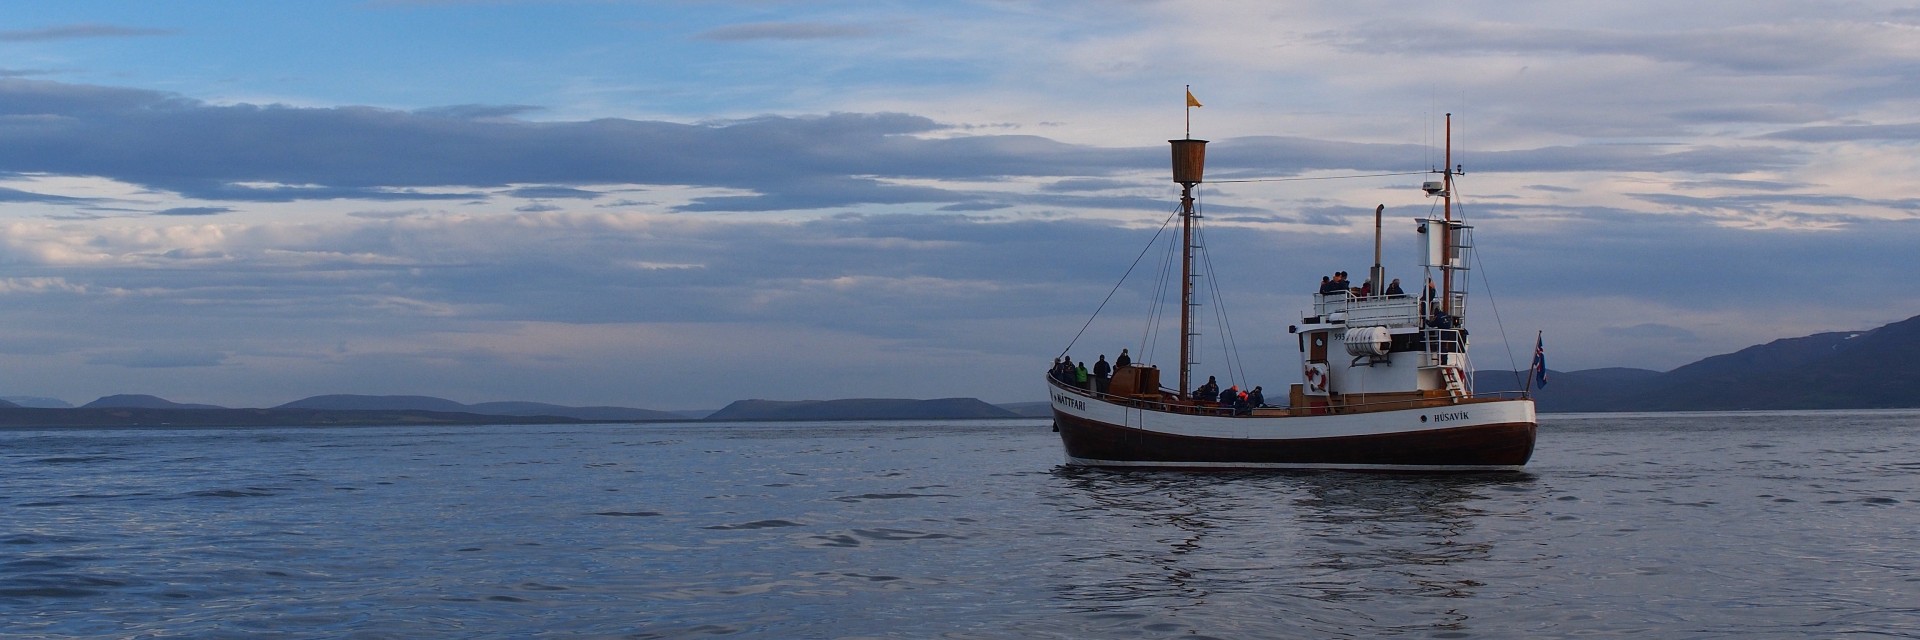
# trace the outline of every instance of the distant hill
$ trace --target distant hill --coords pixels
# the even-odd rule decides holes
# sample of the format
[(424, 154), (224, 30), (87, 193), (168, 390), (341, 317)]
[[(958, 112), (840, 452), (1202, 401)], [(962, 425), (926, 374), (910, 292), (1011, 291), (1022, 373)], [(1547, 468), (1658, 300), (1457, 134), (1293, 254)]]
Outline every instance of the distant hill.
[(679, 413), (636, 408), (609, 406), (574, 407), (533, 402), (487, 402), (468, 405), (466, 411), (494, 415), (523, 416), (549, 415), (589, 420), (624, 421), (683, 421), (689, 419)]
[[(63, 400), (55, 398), (35, 396), (6, 396), (0, 398), (11, 406), (39, 408), (72, 408), (73, 405)], [(0, 405), (1, 409), (7, 405)]]
[(308, 397), (273, 407), (279, 409), (352, 410), (389, 410), (446, 411), (457, 412), (466, 410), (466, 405), (455, 401), (434, 397), (410, 395), (371, 395), (331, 394)]
[(8, 400), (4, 399), (0, 399), (0, 408), (18, 408), (24, 406)]
[[(1549, 387), (1534, 394), (1539, 408), (1544, 412), (1899, 408), (1920, 406), (1920, 349), (1920, 316), (1866, 331), (1825, 333), (1777, 340), (1731, 353), (1710, 357), (1664, 373), (1633, 369), (1607, 369), (1565, 372), (1549, 371)], [(1514, 373), (1483, 371), (1476, 374), (1477, 392), (1515, 389)]]
[(1015, 403), (999, 404), (995, 406), (1023, 417), (1052, 417), (1052, 402), (1024, 402), (1022, 403)]
[(1020, 415), (973, 398), (949, 398), (932, 400), (890, 399), (860, 399), (792, 401), (746, 400), (737, 401), (707, 417), (706, 421), (861, 420), (903, 419), (949, 419), (1016, 418)]
[(578, 420), (547, 416), (525, 417), (446, 412), (414, 411), (287, 409), (103, 408), (21, 408), (0, 408), (0, 426), (17, 427), (150, 427), (269, 426), (480, 425), (572, 423)]
[(225, 407), (206, 404), (177, 403), (156, 396), (141, 394), (120, 394), (106, 396), (81, 406), (82, 409), (124, 408), (139, 409), (224, 409)]
[(275, 409), (345, 410), (378, 411), (426, 411), (526, 417), (537, 416), (552, 416), (586, 420), (625, 421), (679, 421), (687, 418), (672, 413), (635, 408), (602, 406), (592, 407), (573, 407), (543, 403), (509, 401), (480, 403), (469, 405), (438, 397), (407, 395), (379, 396), (371, 395), (334, 394), (309, 397), (280, 405)]

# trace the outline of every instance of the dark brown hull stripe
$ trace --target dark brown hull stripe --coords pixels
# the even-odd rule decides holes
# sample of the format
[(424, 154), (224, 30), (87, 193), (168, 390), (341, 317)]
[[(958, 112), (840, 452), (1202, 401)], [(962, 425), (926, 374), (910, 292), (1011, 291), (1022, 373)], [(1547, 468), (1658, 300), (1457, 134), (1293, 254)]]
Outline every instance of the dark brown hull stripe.
[(1521, 469), (1531, 457), (1537, 428), (1535, 423), (1500, 423), (1413, 432), (1280, 440), (1245, 438), (1214, 438), (1162, 433), (1107, 424), (1055, 411), (1055, 420), (1070, 464), (1087, 466), (1213, 469), (1330, 469), (1408, 471), (1509, 471)]

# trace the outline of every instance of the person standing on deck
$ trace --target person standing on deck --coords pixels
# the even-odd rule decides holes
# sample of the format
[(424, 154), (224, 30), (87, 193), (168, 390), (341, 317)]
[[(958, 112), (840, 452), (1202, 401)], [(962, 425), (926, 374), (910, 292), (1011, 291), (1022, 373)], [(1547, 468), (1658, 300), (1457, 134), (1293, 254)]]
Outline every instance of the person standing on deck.
[(1131, 365), (1131, 359), (1126, 348), (1123, 348), (1121, 352), (1114, 362), (1114, 367), (1116, 371), (1122, 369)]
[(1103, 353), (1098, 358), (1092, 370), (1095, 393), (1105, 394), (1108, 390), (1110, 378), (1112, 370), (1109, 364), (1106, 360)]
[(1089, 371), (1084, 362), (1079, 362), (1074, 371), (1074, 381), (1077, 386), (1084, 390), (1091, 390), (1089, 383), (1090, 379)]

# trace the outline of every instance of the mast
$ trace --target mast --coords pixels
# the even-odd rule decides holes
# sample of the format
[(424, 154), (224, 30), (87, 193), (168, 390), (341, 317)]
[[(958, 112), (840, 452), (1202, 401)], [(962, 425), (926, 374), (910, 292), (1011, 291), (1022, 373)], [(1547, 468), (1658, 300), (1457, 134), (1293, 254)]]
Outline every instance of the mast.
[(1453, 287), (1454, 261), (1451, 196), (1453, 192), (1453, 183), (1454, 170), (1451, 160), (1451, 114), (1447, 112), (1445, 122), (1445, 146), (1443, 170), (1444, 190), (1442, 194), (1445, 224), (1441, 232), (1442, 268), (1443, 284), (1440, 305), (1443, 312), (1449, 315), (1453, 313), (1451, 306)]
[(1186, 399), (1190, 388), (1193, 294), (1193, 222), (1196, 218), (1192, 193), (1194, 186), (1202, 182), (1206, 141), (1189, 138), (1169, 141), (1172, 146), (1172, 168), (1174, 181), (1182, 185), (1181, 209), (1183, 253), (1182, 266), (1179, 387), (1178, 397)]

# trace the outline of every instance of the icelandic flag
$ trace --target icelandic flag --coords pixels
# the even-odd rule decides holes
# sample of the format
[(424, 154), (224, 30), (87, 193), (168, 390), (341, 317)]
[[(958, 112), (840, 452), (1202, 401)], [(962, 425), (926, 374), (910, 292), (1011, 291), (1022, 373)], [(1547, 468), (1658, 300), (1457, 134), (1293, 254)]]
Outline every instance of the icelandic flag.
[(1542, 336), (1537, 336), (1536, 347), (1532, 364), (1537, 388), (1544, 388), (1548, 383), (1547, 369), (1545, 364), (1543, 338)]

